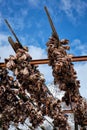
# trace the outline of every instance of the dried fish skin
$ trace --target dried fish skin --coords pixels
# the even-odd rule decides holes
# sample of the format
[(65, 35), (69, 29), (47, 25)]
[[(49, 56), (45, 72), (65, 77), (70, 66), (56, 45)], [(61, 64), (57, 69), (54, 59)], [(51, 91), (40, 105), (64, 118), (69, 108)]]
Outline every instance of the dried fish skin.
[[(80, 81), (78, 80), (77, 79), (77, 74), (75, 70), (74, 71), (74, 66), (71, 62), (71, 60), (73, 56), (74, 55), (68, 54), (67, 54), (66, 50), (69, 50), (70, 48), (69, 46), (65, 46), (67, 45), (69, 41), (65, 39), (61, 40), (60, 41), (60, 46), (58, 48), (54, 47), (54, 46), (56, 42), (55, 38), (54, 37), (48, 40), (47, 45), (48, 57), (50, 61), (49, 65), (52, 66), (53, 71), (52, 73), (54, 77), (54, 84), (59, 84), (59, 86), (60, 90), (61, 90), (65, 91), (65, 95), (63, 96), (62, 101), (63, 101), (68, 105), (72, 105), (73, 103), (73, 106), (72, 106), (75, 113), (76, 122), (80, 125), (84, 125), (84, 120), (86, 120), (87, 122), (87, 114), (83, 114), (86, 113), (87, 113), (87, 102), (84, 102), (82, 97), (81, 96), (79, 92), (80, 85)], [(57, 123), (57, 121), (54, 122), (56, 123), (55, 126)]]
[[(28, 59), (31, 59), (24, 49), (23, 52), (21, 49), (17, 51), (15, 61), (16, 65), (15, 69), (13, 66), (12, 70), (15, 76), (16, 76), (16, 80), (19, 82), (20, 86), (16, 92), (14, 93), (18, 94), (19, 98), (22, 100), (23, 104), (24, 111), (27, 111), (28, 115), (24, 114), (27, 116), (25, 117), (29, 116), (30, 121), (34, 127), (36, 127), (41, 123), (42, 123), (44, 119), (43, 116), (47, 115), (53, 118), (53, 119), (55, 123), (57, 119), (58, 120), (59, 111), (61, 114), (61, 116), (64, 116), (63, 114), (61, 111), (61, 107), (58, 99), (57, 101), (49, 91), (46, 85), (45, 86), (45, 82), (44, 78), (42, 78), (40, 73), (36, 66), (30, 64)], [(21, 114), (20, 112), (20, 119), (19, 117), (16, 119), (15, 120), (16, 123), (18, 118), (19, 121), (23, 120), (22, 119), (22, 114), (24, 115), (23, 113)], [(26, 89), (30, 96), (30, 100), (28, 100), (27, 96), (25, 92)], [(29, 101), (34, 101), (33, 102), (33, 105), (36, 104), (36, 108), (37, 108), (36, 110)], [(65, 122), (66, 126), (68, 126), (67, 120)], [(54, 48), (52, 47), (57, 47), (55, 46), (51, 46), (52, 50)], [(27, 58), (25, 58), (25, 55), (27, 54)], [(59, 125), (57, 121), (57, 125), (59, 128)], [(55, 118), (55, 112), (57, 116)], [(65, 121), (66, 119), (65, 118), (65, 116), (64, 118)], [(62, 61), (61, 64), (62, 66)], [(20, 103), (19, 105), (21, 105)], [(9, 60), (8, 61), (9, 63)], [(19, 114), (19, 111), (18, 112)]]

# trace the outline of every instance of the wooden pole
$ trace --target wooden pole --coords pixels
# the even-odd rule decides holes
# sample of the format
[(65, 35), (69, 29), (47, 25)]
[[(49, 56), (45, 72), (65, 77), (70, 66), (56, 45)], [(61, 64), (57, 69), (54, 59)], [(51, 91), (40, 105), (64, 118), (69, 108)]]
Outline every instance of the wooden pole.
[(75, 130), (79, 130), (78, 127), (78, 125), (75, 120), (75, 112), (74, 114), (74, 118), (75, 124), (74, 122), (75, 126), (74, 124)]
[[(39, 59), (35, 60), (31, 60), (30, 63), (31, 64), (37, 65), (42, 64), (49, 64), (49, 59)], [(87, 61), (87, 56), (74, 56), (76, 57), (72, 57), (71, 61), (74, 62), (76, 62)], [(0, 65), (0, 67), (5, 67), (6, 66), (4, 62), (1, 62)]]

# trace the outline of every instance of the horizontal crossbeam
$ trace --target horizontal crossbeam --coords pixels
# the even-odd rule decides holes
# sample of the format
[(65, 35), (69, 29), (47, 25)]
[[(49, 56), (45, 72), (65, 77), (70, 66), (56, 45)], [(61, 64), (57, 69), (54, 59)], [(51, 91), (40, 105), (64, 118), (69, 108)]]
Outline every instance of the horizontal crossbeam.
[[(30, 64), (38, 65), (41, 64), (48, 64), (49, 63), (49, 59), (36, 59), (38, 60), (34, 60), (30, 61)], [(87, 56), (73, 56), (71, 61), (74, 62), (87, 61)], [(0, 63), (0, 67), (5, 67), (6, 66), (5, 63)]]
[[(42, 64), (48, 64), (49, 63), (49, 59), (38, 59), (36, 60), (31, 60), (30, 63), (31, 64), (37, 65)], [(76, 57), (73, 56), (71, 61), (73, 62), (86, 61), (87, 61), (87, 56), (74, 56)], [(4, 63), (0, 63), (0, 67), (5, 67), (6, 65)]]
[[(36, 59), (38, 60), (33, 60), (29, 63), (32, 64), (48, 64), (49, 63), (49, 59)], [(73, 59), (70, 61), (74, 62), (87, 61), (87, 56), (76, 56), (71, 58)]]
[(63, 110), (63, 114), (73, 113), (73, 110)]

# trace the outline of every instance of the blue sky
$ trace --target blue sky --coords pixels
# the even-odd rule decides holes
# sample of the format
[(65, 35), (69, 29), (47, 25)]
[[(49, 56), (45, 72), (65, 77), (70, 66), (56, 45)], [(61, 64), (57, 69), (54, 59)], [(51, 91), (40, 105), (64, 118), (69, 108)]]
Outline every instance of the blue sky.
[[(75, 55), (87, 55), (87, 0), (73, 0), (73, 3), (72, 0), (0, 0), (0, 52), (1, 62), (5, 58), (14, 53), (7, 40), (8, 36), (12, 36), (13, 39), (15, 40), (5, 24), (4, 19), (5, 18), (9, 21), (22, 44), (29, 47), (30, 54), (32, 55), (34, 59), (42, 58), (46, 58), (47, 56), (46, 47), (46, 43), (51, 35), (52, 32), (45, 12), (44, 10), (44, 6), (47, 6), (48, 9), (52, 18), (57, 31), (60, 39), (66, 38), (69, 39), (70, 43), (71, 51), (70, 49), (69, 53), (73, 53)], [(87, 69), (87, 64), (86, 62), (84, 63), (77, 63), (75, 66), (78, 72), (79, 78), (81, 81), (81, 85), (87, 90), (87, 85), (86, 80), (87, 82), (86, 74), (86, 70), (85, 73), (83, 68)], [(51, 75), (51, 68), (46, 65), (41, 65), (40, 68), (41, 72), (45, 75), (47, 84), (53, 80), (50, 75)], [(87, 91), (86, 92), (85, 96), (86, 94), (87, 96)]]
[[(51, 29), (49, 25), (47, 17), (44, 10), (44, 9), (45, 4), (48, 8), (54, 23), (57, 31), (60, 37), (60, 39), (63, 38), (68, 38), (70, 41), (70, 43), (77, 39), (79, 40), (76, 45), (75, 44), (73, 48), (73, 45), (71, 44), (72, 48), (72, 49), (77, 46), (79, 43), (85, 45), (87, 41), (87, 18), (87, 4), (86, 0), (73, 0), (73, 2), (70, 0), (43, 0), (18, 0), (0, 0), (0, 17), (1, 15), (0, 24), (0, 32), (6, 34), (10, 35), (10, 33), (4, 22), (4, 18), (7, 18), (10, 23), (14, 29), (16, 33), (23, 45), (26, 44), (30, 45), (31, 44), (40, 47), (44, 48), (45, 46), (46, 41), (47, 41), (51, 34)], [(73, 53), (78, 55), (78, 54), (83, 52), (79, 52), (79, 49), (78, 49), (77, 48), (77, 52)], [(25, 44), (25, 40), (26, 38), (26, 42)]]

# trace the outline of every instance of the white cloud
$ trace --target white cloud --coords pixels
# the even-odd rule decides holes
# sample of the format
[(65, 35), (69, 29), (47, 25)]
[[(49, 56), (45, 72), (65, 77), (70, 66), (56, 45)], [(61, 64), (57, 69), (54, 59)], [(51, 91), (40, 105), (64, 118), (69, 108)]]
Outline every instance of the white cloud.
[(26, 7), (26, 10), (22, 9), (21, 8), (21, 12), (23, 16), (27, 16), (28, 14), (28, 9)]
[(42, 0), (44, 1), (36, 0), (28, 0), (29, 5), (35, 8), (36, 8), (40, 9), (44, 7), (45, 4), (46, 6), (47, 2), (47, 1)]
[(28, 0), (29, 4), (36, 7), (37, 5), (38, 7), (39, 1), (39, 0)]
[[(62, 11), (69, 17), (72, 22), (77, 22), (76, 21), (76, 20), (79, 16), (83, 16), (86, 12), (87, 6), (87, 2), (80, 0), (72, 0), (74, 1), (70, 0), (61, 0), (59, 7), (61, 11)], [(73, 20), (74, 21), (72, 21), (72, 20)]]
[(29, 52), (33, 59), (42, 59), (47, 58), (47, 55), (45, 50), (39, 47), (33, 46), (29, 46)]
[(81, 45), (81, 41), (78, 39), (74, 39), (71, 44), (73, 45), (71, 46), (77, 46)]
[(78, 78), (80, 81), (81, 85), (80, 92), (83, 97), (87, 98), (87, 62), (83, 63), (79, 63), (75, 65), (75, 68), (77, 72)]
[[(39, 47), (31, 46), (29, 46), (29, 53), (32, 57), (34, 59), (43, 59), (47, 58), (47, 55), (45, 50)], [(46, 83), (51, 83), (53, 80), (52, 71), (51, 67), (50, 67), (47, 65), (39, 65), (39, 69), (42, 74), (44, 74), (45, 80), (46, 78)]]
[(76, 55), (87, 55), (87, 48), (86, 43), (82, 43), (82, 41), (77, 38), (78, 39), (73, 40), (70, 45), (71, 47), (71, 48), (70, 52)]
[(14, 29), (18, 31), (19, 29), (20, 31), (24, 29), (25, 24), (24, 19), (24, 15), (23, 17), (20, 13), (20, 16), (16, 14), (16, 15), (11, 18), (10, 16), (8, 19), (8, 21), (11, 25), (13, 29), (14, 31)]
[[(78, 79), (80, 80), (81, 86), (80, 91), (82, 96), (86, 97), (87, 99), (87, 70), (86, 72), (87, 68), (87, 62), (85, 61), (86, 62), (81, 62), (75, 63), (75, 68), (77, 72)], [(82, 43), (82, 41), (78, 39), (76, 39), (72, 41), (71, 45), (71, 49), (70, 53), (72, 53), (76, 55), (87, 55), (87, 48), (86, 43)]]
[(3, 0), (0, 0), (0, 4), (2, 1)]
[(53, 82), (52, 69), (49, 65), (48, 67), (48, 63), (47, 65), (41, 65), (40, 64), (39, 69), (42, 74), (44, 74), (45, 80), (47, 84), (52, 83)]
[(11, 55), (15, 53), (14, 52), (10, 45), (9, 46), (8, 40), (8, 36), (3, 34), (0, 34), (0, 58), (1, 56), (0, 62), (4, 61), (4, 58), (8, 58), (10, 54)]
[(1, 12), (0, 13), (0, 27), (2, 25), (3, 19)]
[(3, 34), (0, 34), (0, 45), (5, 45), (1, 43), (5, 42), (7, 45), (8, 36)]
[(79, 15), (84, 15), (82, 14), (86, 13), (87, 6), (87, 2), (81, 0), (77, 0), (75, 4), (74, 5), (76, 10)]
[[(14, 10), (10, 7), (8, 7), (8, 12), (10, 13), (3, 16), (6, 18), (7, 18), (8, 22), (11, 24), (12, 28), (18, 31), (20, 30), (20, 31), (24, 29), (26, 27), (24, 26), (28, 26), (25, 24), (25, 20), (28, 15), (28, 13), (29, 9), (27, 8), (20, 8), (18, 12), (14, 13)], [(12, 16), (9, 14), (14, 14)], [(21, 3), (20, 1), (19, 5)], [(15, 1), (14, 3), (16, 3)]]
[(2, 34), (0, 34), (0, 58), (1, 56), (0, 62), (4, 61), (4, 58), (10, 57), (8, 56), (15, 53), (14, 52), (10, 45), (9, 46), (8, 39), (8, 35)]
[(0, 58), (1, 56), (0, 62), (3, 62), (5, 58), (8, 58), (10, 56), (8, 55), (13, 55), (14, 53), (14, 52), (10, 45), (4, 45), (6, 46), (1, 46), (0, 49)]

